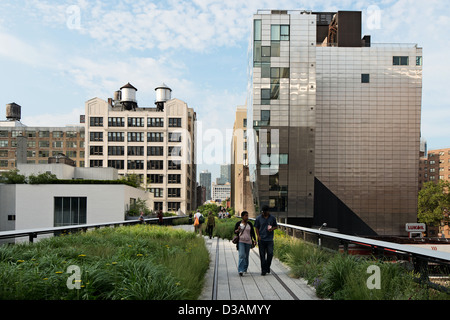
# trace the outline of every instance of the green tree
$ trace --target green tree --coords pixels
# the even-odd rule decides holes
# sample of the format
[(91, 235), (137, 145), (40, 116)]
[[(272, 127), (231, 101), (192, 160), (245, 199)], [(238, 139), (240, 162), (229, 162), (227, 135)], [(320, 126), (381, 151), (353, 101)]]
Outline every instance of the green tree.
[(450, 183), (442, 180), (441, 179), (437, 185), (433, 182), (429, 182), (425, 183), (419, 193), (418, 198), (418, 221), (422, 223), (426, 223), (427, 225), (434, 226), (438, 225), (444, 217), (444, 211), (450, 207), (450, 198), (449, 191)]
[(208, 203), (203, 205), (202, 205), (198, 207), (198, 208), (203, 215), (207, 215), (210, 210), (213, 214), (217, 215), (220, 209), (221, 208), (214, 203)]
[(135, 203), (132, 204), (128, 212), (129, 215), (134, 216), (140, 215), (141, 210), (143, 213), (144, 211), (144, 215), (149, 215), (151, 212), (147, 205), (146, 200), (138, 198)]
[(19, 170), (15, 169), (13, 170), (12, 170), (0, 173), (0, 183), (11, 184), (22, 184), (26, 183), (26, 176), (24, 175), (19, 174)]
[(56, 180), (58, 180), (56, 175), (49, 172), (44, 172), (46, 173), (42, 173), (35, 175), (36, 174), (31, 174), (28, 178), (28, 182), (31, 184), (46, 184), (51, 183)]

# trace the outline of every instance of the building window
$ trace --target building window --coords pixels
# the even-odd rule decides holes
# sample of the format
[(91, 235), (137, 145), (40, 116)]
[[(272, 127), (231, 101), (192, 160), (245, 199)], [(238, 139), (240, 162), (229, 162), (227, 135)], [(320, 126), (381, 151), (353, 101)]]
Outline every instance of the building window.
[(154, 202), (154, 210), (157, 211), (163, 210), (163, 202)]
[(8, 140), (0, 140), (0, 147), (8, 147)]
[(73, 225), (86, 224), (87, 216), (87, 197), (54, 197), (54, 227)]
[(271, 25), (271, 40), (274, 41), (289, 41), (289, 25)]
[(41, 138), (44, 137), (49, 137), (50, 135), (49, 131), (40, 131), (38, 136)]
[(114, 168), (120, 170), (120, 169), (124, 169), (124, 160), (108, 160), (108, 167)]
[(108, 132), (108, 141), (124, 142), (124, 132)]
[(144, 147), (142, 146), (128, 146), (128, 148), (127, 155), (132, 156), (144, 156)]
[[(8, 157), (8, 150), (0, 150), (0, 157)], [(29, 152), (28, 150), (27, 153)]]
[(161, 170), (163, 169), (163, 165), (164, 161), (162, 160), (151, 160), (147, 162), (147, 169), (150, 170)]
[(182, 133), (180, 132), (169, 132), (169, 142), (181, 142), (182, 140)]
[(0, 167), (4, 167), (2, 168), (8, 167), (8, 160), (0, 160)]
[(168, 156), (172, 156), (176, 157), (177, 156), (181, 156), (181, 147), (177, 146), (169, 146), (168, 149)]
[(147, 135), (147, 141), (150, 142), (162, 142), (164, 141), (163, 137), (163, 133), (159, 132), (148, 132)]
[(178, 211), (180, 208), (180, 202), (168, 202), (168, 211)]
[(261, 125), (269, 125), (270, 123), (270, 110), (261, 110)]
[(181, 127), (181, 120), (183, 119), (179, 118), (169, 118), (169, 127)]
[(90, 132), (90, 141), (103, 141), (103, 132)]
[(279, 157), (279, 164), (288, 164), (288, 154), (280, 154)]
[(66, 143), (66, 147), (69, 148), (77, 148), (77, 142), (75, 141), (67, 141)]
[[(77, 136), (77, 132), (75, 131), (67, 131), (66, 134), (66, 138), (76, 138)], [(80, 135), (83, 134), (84, 136), (84, 132), (80, 133)]]
[(177, 184), (181, 183), (181, 175), (179, 174), (169, 174), (168, 177), (168, 183), (171, 184)]
[(262, 29), (262, 25), (261, 23), (262, 21), (258, 19), (255, 19), (254, 22), (254, 40), (259, 41), (263, 40), (262, 39), (261, 37)]
[(42, 151), (39, 151), (38, 157), (45, 158), (45, 157), (49, 157), (49, 151), (45, 151), (41, 150)]
[(417, 56), (416, 59), (416, 66), (422, 66), (423, 62), (423, 60), (422, 56)]
[(42, 148), (48, 148), (50, 145), (49, 141), (45, 141), (46, 140), (42, 141), (39, 141), (39, 147)]
[(103, 117), (90, 117), (90, 126), (98, 127), (101, 126), (102, 128), (103, 124)]
[(152, 195), (156, 198), (160, 198), (163, 197), (163, 188), (150, 188), (150, 192), (154, 194)]
[(370, 83), (370, 74), (361, 74), (361, 83)]
[(181, 189), (179, 188), (168, 188), (168, 197), (173, 198), (173, 197), (177, 197), (177, 198), (181, 196)]
[(103, 155), (103, 146), (91, 146), (90, 149), (90, 155)]
[(407, 56), (394, 56), (393, 59), (393, 65), (409, 65), (409, 57)]
[(271, 93), (271, 89), (261, 89), (261, 104), (264, 105), (270, 105)]
[(90, 160), (90, 167), (103, 167), (103, 160)]
[(149, 183), (162, 184), (164, 176), (161, 174), (148, 174), (147, 177), (147, 183)]
[(164, 119), (162, 118), (148, 118), (147, 121), (147, 126), (150, 127), (164, 127)]
[(128, 118), (128, 127), (144, 127), (144, 118), (139, 118), (132, 117)]
[(144, 142), (144, 133), (142, 132), (128, 132), (128, 142)]
[[(63, 148), (63, 141), (52, 141), (52, 147), (55, 148)], [(34, 146), (35, 146), (35, 142), (33, 141), (34, 142)]]
[(127, 165), (128, 170), (133, 169), (140, 170), (144, 169), (144, 161), (142, 160), (128, 160)]
[(123, 127), (125, 126), (125, 122), (123, 117), (109, 117), (108, 120), (108, 126), (111, 127)]
[(124, 155), (124, 146), (108, 146), (108, 155), (117, 155), (121, 156)]
[(168, 160), (168, 169), (171, 170), (181, 170), (181, 162), (176, 160)]
[(163, 156), (163, 153), (164, 147), (160, 146), (148, 146), (147, 149), (147, 155), (150, 156)]

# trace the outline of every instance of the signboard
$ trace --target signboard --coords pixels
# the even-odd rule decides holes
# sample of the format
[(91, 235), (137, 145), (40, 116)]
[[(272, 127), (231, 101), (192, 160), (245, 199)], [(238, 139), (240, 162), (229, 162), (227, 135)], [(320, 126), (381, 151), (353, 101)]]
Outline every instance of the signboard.
[(425, 232), (426, 230), (426, 225), (423, 223), (407, 223), (406, 226), (406, 231), (409, 232)]

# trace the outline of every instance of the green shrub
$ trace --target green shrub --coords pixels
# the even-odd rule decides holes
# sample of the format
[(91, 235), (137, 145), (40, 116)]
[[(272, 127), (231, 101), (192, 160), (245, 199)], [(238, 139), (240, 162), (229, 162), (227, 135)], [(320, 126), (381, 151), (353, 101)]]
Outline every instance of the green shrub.
[[(113, 228), (103, 228), (86, 232), (44, 239), (32, 244), (0, 245), (0, 299), (6, 300), (13, 299), (23, 300), (36, 299), (58, 300), (97, 299), (105, 300), (138, 299), (158, 300), (165, 299), (196, 299), (201, 293), (205, 273), (209, 266), (209, 254), (203, 239), (190, 232), (167, 227), (147, 225), (135, 225)], [(69, 275), (66, 271), (70, 265), (80, 266), (81, 274), (81, 289), (68, 290), (67, 281)]]

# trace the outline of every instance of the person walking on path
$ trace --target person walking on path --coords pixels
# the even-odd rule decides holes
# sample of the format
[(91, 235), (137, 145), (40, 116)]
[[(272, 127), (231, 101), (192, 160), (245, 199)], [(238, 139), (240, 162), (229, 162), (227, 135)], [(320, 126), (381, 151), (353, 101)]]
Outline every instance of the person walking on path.
[(198, 209), (194, 216), (194, 229), (196, 233), (202, 234), (202, 228), (201, 230), (202, 224), (201, 226), (200, 220), (203, 216)]
[(270, 268), (273, 256), (274, 243), (273, 240), (274, 234), (274, 230), (277, 229), (277, 224), (276, 220), (274, 216), (270, 215), (268, 206), (264, 206), (261, 214), (256, 218), (255, 225), (256, 235), (257, 233), (259, 251), (261, 263), (261, 275), (265, 275), (270, 272)]
[(215, 218), (211, 211), (209, 211), (207, 222), (206, 230), (208, 234), (210, 239), (212, 238), (213, 231), (215, 226)]
[(159, 210), (157, 217), (158, 217), (158, 221), (159, 225), (163, 225), (163, 215), (162, 210)]
[(236, 223), (234, 232), (239, 235), (238, 250), (239, 254), (238, 271), (240, 276), (247, 272), (249, 264), (249, 257), (250, 249), (254, 247), (256, 239), (254, 228), (252, 223), (248, 219), (248, 211), (243, 211), (241, 215), (242, 220)]

